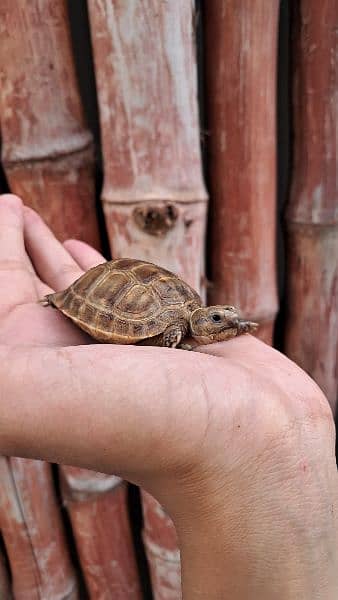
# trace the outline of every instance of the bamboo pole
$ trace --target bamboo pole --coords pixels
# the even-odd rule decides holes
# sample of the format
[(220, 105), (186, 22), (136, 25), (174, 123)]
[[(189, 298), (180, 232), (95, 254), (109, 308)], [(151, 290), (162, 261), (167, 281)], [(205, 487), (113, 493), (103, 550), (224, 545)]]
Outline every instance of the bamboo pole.
[(79, 557), (90, 598), (94, 599), (115, 600), (138, 600), (142, 598), (127, 509), (126, 494), (126, 485), (117, 477), (107, 475), (73, 467), (63, 467), (61, 471), (61, 479), (64, 502), (70, 516)]
[(293, 174), (290, 198), (287, 210), (288, 241), (287, 300), (288, 316), (285, 337), (285, 352), (313, 377), (327, 396), (334, 411), (337, 403), (337, 390), (338, 368), (337, 360), (338, 344), (338, 212), (337, 157), (338, 88), (337, 49), (338, 5), (336, 0), (324, 0), (319, 3), (315, 0), (299, 0), (293, 7), (292, 19), (293, 87), (293, 118), (294, 140)]
[(16, 600), (40, 600), (44, 598), (67, 600), (78, 600), (78, 595), (76, 577), (70, 561), (56, 497), (53, 488), (53, 484), (49, 465), (45, 462), (22, 459), (0, 457), (0, 526), (9, 560), (12, 577), (13, 593)]
[(193, 4), (191, 0), (168, 3), (149, 0), (139, 3), (105, 0), (89, 0), (89, 8), (98, 93), (104, 165), (104, 181), (102, 199), (113, 257), (132, 256), (154, 261), (184, 275), (189, 282), (200, 290), (203, 273), (203, 252), (206, 206), (206, 194), (201, 175), (197, 105), (195, 52), (192, 38)]
[[(192, 0), (177, 2), (159, 2), (147, 0), (141, 3), (105, 0), (89, 0), (89, 10), (98, 95), (104, 167), (104, 184), (101, 198), (113, 257), (135, 257), (155, 262), (179, 274), (204, 295), (204, 244), (207, 198), (202, 178), (198, 120), (196, 63), (193, 25), (194, 13)], [(181, 598), (179, 553), (172, 540), (177, 538), (171, 521), (148, 495), (143, 494), (145, 527), (144, 538), (152, 579), (155, 600)], [(161, 515), (161, 526), (157, 528), (159, 512)]]
[(171, 524), (167, 514), (154, 498), (144, 491), (142, 492), (144, 521), (143, 538), (151, 571), (151, 577), (153, 589), (153, 593), (156, 600), (180, 600), (181, 596), (181, 579), (180, 556), (178, 540), (175, 528)]
[(279, 0), (222, 0), (205, 3), (204, 15), (205, 25), (205, 92), (207, 163), (211, 207), (210, 212), (210, 303), (222, 304), (226, 302), (238, 306), (248, 318), (261, 323), (257, 336), (271, 344), (275, 317), (277, 310), (275, 238), (276, 202), (276, 67)]
[(88, 214), (95, 214), (95, 198), (93, 172), (93, 156), (91, 136), (85, 125), (72, 56), (66, 4), (66, 0), (48, 0), (32, 2), (28, 0), (2, 0), (0, 7), (0, 114), (2, 137), (2, 161), (11, 191), (21, 196), (24, 201), (39, 212), (61, 240), (71, 236), (87, 240), (93, 245), (99, 248), (99, 235), (96, 219), (87, 219)]

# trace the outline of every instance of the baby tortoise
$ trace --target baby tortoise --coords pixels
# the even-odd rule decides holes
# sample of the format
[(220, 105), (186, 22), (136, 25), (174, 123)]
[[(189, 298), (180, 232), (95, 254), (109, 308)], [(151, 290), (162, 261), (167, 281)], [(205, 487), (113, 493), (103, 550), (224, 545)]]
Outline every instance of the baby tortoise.
[(222, 341), (256, 329), (257, 324), (240, 318), (236, 307), (225, 305), (205, 307), (196, 291), (174, 274), (154, 264), (139, 260), (125, 258), (107, 262), (90, 269), (65, 290), (45, 296), (40, 302), (45, 306), (50, 305), (58, 309), (78, 326), (100, 342), (120, 344), (142, 344), (191, 349), (191, 346), (181, 344), (185, 337), (192, 337), (200, 344)]

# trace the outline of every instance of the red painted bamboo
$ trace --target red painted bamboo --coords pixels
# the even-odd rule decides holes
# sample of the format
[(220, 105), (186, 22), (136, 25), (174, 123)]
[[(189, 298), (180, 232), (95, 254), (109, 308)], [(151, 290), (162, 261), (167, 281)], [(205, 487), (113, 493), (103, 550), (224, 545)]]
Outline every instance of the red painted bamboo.
[(104, 163), (104, 182), (102, 197), (113, 257), (132, 256), (154, 261), (182, 274), (199, 290), (203, 274), (203, 252), (206, 205), (206, 195), (201, 173), (197, 109), (196, 70), (192, 25), (193, 18), (192, 1), (170, 2), (145, 1), (141, 3), (106, 0), (89, 0), (90, 17), (98, 93)]
[[(178, 273), (204, 295), (204, 243), (207, 197), (202, 178), (198, 123), (196, 65), (193, 24), (193, 0), (178, 2), (161, 2), (146, 0), (142, 3), (106, 0), (88, 0), (99, 104), (104, 167), (104, 182), (102, 200), (113, 258), (127, 256), (141, 258), (160, 264)], [(180, 598), (180, 565), (173, 541), (177, 538), (171, 521), (148, 495), (144, 495), (145, 544), (152, 577), (154, 596), (156, 600)], [(161, 527), (157, 514), (161, 514)]]
[(72, 236), (87, 240), (95, 246), (100, 246), (97, 224), (94, 218), (88, 219), (88, 214), (95, 214), (95, 202), (91, 135), (85, 126), (72, 55), (66, 7), (66, 0), (45, 0), (41, 2), (30, 2), (26, 0), (2, 0), (0, 7), (0, 105), (2, 140), (2, 160), (11, 191), (16, 193), (41, 214), (60, 239)]
[(209, 249), (211, 274), (210, 302), (223, 304), (227, 302), (239, 306), (245, 315), (261, 324), (257, 335), (271, 344), (275, 316), (277, 311), (275, 238), (276, 202), (276, 67), (279, 0), (221, 0), (205, 3), (204, 17), (205, 27), (205, 70), (206, 92), (205, 96), (207, 127), (208, 177), (211, 201), (210, 214), (210, 242)]
[(178, 545), (178, 541), (175, 528), (171, 526), (171, 522), (168, 516), (163, 509), (152, 496), (142, 491), (144, 521), (143, 540), (147, 552), (155, 598), (161, 600), (178, 600), (181, 596), (181, 579), (180, 556)]
[(293, 44), (293, 125), (294, 132), (293, 171), (291, 193), (287, 211), (288, 235), (287, 305), (288, 313), (285, 341), (285, 352), (313, 377), (326, 394), (334, 411), (337, 403), (338, 360), (338, 212), (337, 157), (338, 88), (337, 36), (338, 20), (338, 5), (336, 0), (324, 0), (319, 3), (315, 0), (301, 0), (294, 4), (292, 18)]
[(71, 519), (78, 553), (90, 598), (97, 600), (141, 600), (141, 593), (131, 534), (126, 501), (126, 486), (119, 478), (72, 467), (63, 467), (61, 473), (62, 488), (64, 501)]
[(14, 600), (40, 600), (44, 598), (67, 600), (78, 600), (77, 583), (68, 552), (61, 521), (59, 507), (53, 489), (53, 484), (49, 465), (45, 462), (14, 458), (7, 459), (0, 457), (0, 525), (11, 569)]

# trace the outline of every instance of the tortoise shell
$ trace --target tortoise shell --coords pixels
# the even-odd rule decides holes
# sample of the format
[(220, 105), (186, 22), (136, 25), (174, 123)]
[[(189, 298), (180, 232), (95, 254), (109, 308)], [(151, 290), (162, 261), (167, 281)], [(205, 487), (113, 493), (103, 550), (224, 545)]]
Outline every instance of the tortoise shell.
[(71, 319), (82, 329), (98, 341), (123, 344), (134, 344), (143, 340), (162, 334), (171, 323), (189, 320), (192, 310), (202, 305), (201, 299), (196, 291), (174, 274), (154, 264), (139, 260), (122, 258), (104, 263), (90, 269), (64, 291), (46, 296), (46, 302), (54, 306)]

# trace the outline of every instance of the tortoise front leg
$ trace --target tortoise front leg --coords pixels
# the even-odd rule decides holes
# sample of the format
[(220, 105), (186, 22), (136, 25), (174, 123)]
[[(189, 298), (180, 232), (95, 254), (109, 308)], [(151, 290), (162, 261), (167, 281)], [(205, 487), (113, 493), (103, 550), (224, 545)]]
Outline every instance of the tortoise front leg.
[[(187, 327), (182, 323), (172, 325), (168, 326), (166, 330), (161, 334), (142, 340), (135, 345), (144, 346), (152, 346), (173, 347), (171, 348), (181, 347), (180, 342), (185, 336), (187, 331)], [(190, 348), (184, 348), (189, 350)]]
[(163, 332), (162, 337), (162, 346), (167, 347), (176, 348), (180, 343), (183, 337), (185, 336), (187, 329), (183, 324), (175, 324), (170, 326)]

